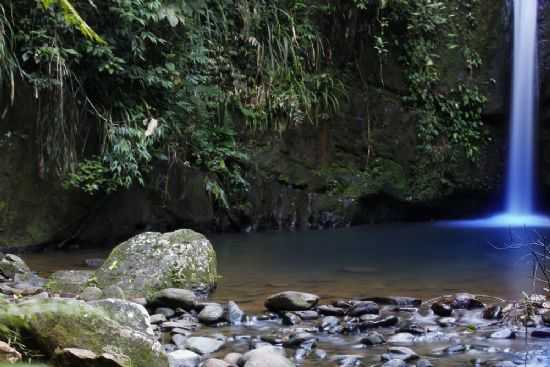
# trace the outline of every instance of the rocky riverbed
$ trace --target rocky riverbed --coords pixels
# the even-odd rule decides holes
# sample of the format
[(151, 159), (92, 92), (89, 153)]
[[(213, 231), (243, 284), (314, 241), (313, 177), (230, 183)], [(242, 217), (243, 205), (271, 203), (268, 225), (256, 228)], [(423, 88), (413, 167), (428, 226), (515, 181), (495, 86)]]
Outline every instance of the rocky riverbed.
[[(0, 362), (41, 361), (57, 366), (192, 367), (292, 367), (383, 366), (387, 367), (468, 366), (508, 367), (521, 366), (550, 366), (550, 303), (545, 296), (533, 296), (514, 302), (463, 293), (426, 300), (407, 297), (378, 297), (353, 299), (325, 300), (314, 294), (290, 291), (278, 292), (263, 300), (265, 311), (249, 314), (234, 302), (217, 302), (209, 297), (208, 289), (189, 279), (190, 288), (176, 287), (171, 283), (165, 287), (151, 279), (141, 283), (150, 288), (144, 295), (135, 281), (143, 271), (125, 263), (124, 279), (116, 277), (101, 286), (95, 279), (99, 271), (115, 270), (119, 264), (132, 258), (122, 258), (118, 249), (115, 263), (111, 255), (104, 263), (97, 261), (98, 271), (56, 273), (48, 280), (34, 274), (21, 259), (13, 255), (0, 255)], [(177, 241), (168, 245), (173, 258), (174, 248), (191, 250), (196, 245), (208, 249), (204, 238), (194, 233), (182, 237), (180, 232)], [(161, 239), (146, 246), (162, 260), (162, 240), (175, 236), (157, 236)], [(144, 243), (142, 235), (141, 240), (122, 244), (122, 248), (137, 250), (136, 243)], [(213, 280), (211, 273), (203, 278)], [(206, 263), (213, 263), (208, 255)]]

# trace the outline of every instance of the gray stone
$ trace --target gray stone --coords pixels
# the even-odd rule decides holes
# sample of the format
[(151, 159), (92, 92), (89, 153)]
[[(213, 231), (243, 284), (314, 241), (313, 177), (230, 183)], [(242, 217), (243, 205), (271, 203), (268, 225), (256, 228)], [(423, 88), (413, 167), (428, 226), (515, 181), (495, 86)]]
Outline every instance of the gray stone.
[(128, 297), (140, 297), (145, 296), (165, 288), (193, 288), (210, 289), (214, 287), (217, 281), (216, 256), (214, 249), (208, 239), (201, 234), (188, 229), (183, 229), (174, 232), (162, 234), (150, 232), (140, 234), (117, 246), (111, 253), (103, 265), (97, 270), (96, 275), (98, 286), (102, 289), (111, 285), (116, 285), (122, 288)]
[(327, 329), (332, 328), (339, 325), (340, 323), (340, 319), (334, 316), (327, 316), (323, 318), (321, 322), (321, 328), (323, 329)]
[(245, 316), (245, 314), (242, 310), (235, 302), (231, 301), (229, 301), (227, 305), (227, 309), (225, 317), (227, 321), (234, 325), (240, 325), (243, 320)]
[(386, 362), (381, 366), (383, 367), (407, 367), (407, 363), (400, 359), (394, 359)]
[(375, 332), (371, 332), (361, 339), (361, 343), (362, 343), (369, 346), (383, 344), (385, 343), (385, 338), (379, 333)]
[(319, 318), (319, 316), (318, 312), (312, 310), (308, 310), (306, 311), (295, 311), (294, 313), (299, 316), (302, 320), (308, 321), (315, 320)]
[(13, 364), (20, 361), (22, 357), (22, 356), (18, 351), (8, 344), (2, 341), (0, 341), (0, 364), (3, 363)]
[(360, 329), (365, 329), (383, 327), (389, 327), (397, 325), (399, 323), (399, 319), (398, 317), (394, 315), (390, 315), (385, 317), (367, 321), (364, 321), (359, 325)]
[(217, 359), (210, 359), (206, 360), (203, 366), (204, 367), (232, 367), (232, 365), (223, 360)]
[(550, 328), (540, 328), (542, 329), (537, 329), (533, 331), (532, 330), (531, 336), (535, 338), (550, 338)]
[(136, 303), (119, 299), (105, 299), (101, 300), (87, 302), (92, 306), (100, 308), (105, 311), (110, 318), (121, 324), (148, 335), (153, 336), (154, 334), (151, 326), (150, 317), (146, 309), (142, 306)]
[(378, 304), (383, 305), (390, 305), (402, 307), (417, 307), (422, 304), (422, 300), (415, 298), (410, 297), (392, 296), (387, 297), (375, 297), (362, 299), (365, 301), (372, 301)]
[(190, 310), (196, 307), (197, 302), (197, 298), (194, 292), (185, 289), (169, 288), (168, 289), (164, 289), (153, 294), (148, 298), (148, 306), (168, 306), (172, 308), (181, 308), (185, 310)]
[(76, 295), (81, 293), (86, 286), (89, 280), (93, 275), (93, 271), (75, 270), (69, 270), (65, 271), (58, 271), (54, 273), (49, 277), (47, 282), (46, 287), (49, 291), (56, 293), (68, 293)]
[(433, 367), (433, 365), (430, 360), (425, 359), (421, 359), (416, 362), (416, 367)]
[(98, 355), (90, 350), (77, 348), (66, 348), (64, 349), (55, 351), (55, 365), (61, 367), (72, 367), (76, 366), (83, 367), (125, 367), (130, 363), (125, 358), (121, 358), (109, 353), (105, 353)]
[(150, 320), (151, 324), (159, 324), (167, 321), (167, 319), (165, 315), (161, 314), (154, 314), (150, 316)]
[(171, 308), (165, 307), (156, 307), (154, 311), (155, 314), (161, 314), (165, 316), (168, 319), (174, 316), (175, 315), (175, 311)]
[(283, 292), (271, 296), (266, 300), (265, 305), (268, 310), (276, 312), (285, 311), (301, 311), (308, 310), (315, 306), (319, 302), (319, 297), (316, 295), (307, 293), (291, 291)]
[(21, 258), (15, 255), (10, 254), (2, 255), (0, 252), (0, 274), (9, 279), (14, 279), (16, 274), (26, 274), (31, 273), (31, 270)]
[(382, 360), (389, 361), (397, 359), (408, 362), (415, 360), (419, 358), (415, 352), (409, 348), (403, 347), (389, 347), (387, 353), (382, 355)]
[(167, 354), (169, 365), (169, 367), (196, 367), (199, 365), (201, 357), (197, 354), (191, 351), (187, 350), (177, 350)]
[(515, 337), (515, 333), (510, 329), (509, 328), (505, 328), (491, 333), (490, 338), (495, 339), (511, 339)]
[(284, 355), (284, 350), (270, 346), (266, 346), (251, 351), (244, 354), (238, 365), (244, 365), (244, 367), (295, 367), (295, 364), (288, 359)]
[(415, 338), (413, 334), (407, 333), (397, 333), (389, 338), (388, 341), (389, 343), (398, 344), (408, 344), (413, 343), (414, 339)]
[(107, 298), (118, 299), (122, 299), (122, 300), (126, 299), (126, 296), (123, 290), (119, 286), (115, 285), (113, 285), (106, 287), (103, 291), (103, 297)]
[(352, 306), (348, 312), (349, 315), (353, 317), (359, 317), (363, 315), (370, 314), (378, 314), (379, 312), (379, 306), (375, 302), (369, 301), (361, 301), (356, 303)]
[(172, 342), (179, 348), (183, 348), (185, 345), (187, 338), (185, 335), (179, 334), (173, 334), (171, 338)]
[(337, 307), (330, 305), (322, 305), (318, 307), (318, 312), (323, 315), (332, 316), (344, 316), (346, 311), (343, 308)]
[(93, 301), (101, 299), (103, 296), (103, 291), (100, 289), (94, 286), (90, 287), (88, 287), (84, 288), (80, 294), (79, 298), (85, 301)]
[(186, 340), (185, 344), (187, 349), (197, 353), (201, 355), (205, 355), (213, 353), (218, 351), (225, 345), (224, 341), (218, 340), (213, 338), (205, 337), (191, 337)]
[(228, 354), (224, 357), (224, 361), (230, 364), (231, 365), (237, 366), (239, 361), (241, 360), (243, 356), (241, 353), (237, 353), (233, 352)]
[(224, 311), (223, 307), (219, 304), (215, 303), (207, 303), (204, 307), (200, 312), (198, 316), (199, 321), (205, 324), (213, 324), (222, 321), (224, 315)]

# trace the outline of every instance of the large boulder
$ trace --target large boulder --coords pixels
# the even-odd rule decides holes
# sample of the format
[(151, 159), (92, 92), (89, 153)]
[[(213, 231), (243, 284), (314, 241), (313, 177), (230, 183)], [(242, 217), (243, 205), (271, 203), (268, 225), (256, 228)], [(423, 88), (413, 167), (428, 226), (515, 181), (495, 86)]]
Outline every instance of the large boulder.
[(149, 232), (137, 235), (116, 247), (102, 266), (97, 271), (95, 277), (98, 287), (103, 288), (114, 285), (120, 287), (128, 298), (148, 296), (157, 291), (167, 288), (181, 288), (209, 290), (215, 286), (217, 280), (216, 259), (216, 254), (209, 240), (201, 234), (188, 229), (184, 229), (164, 234), (153, 232)]
[(24, 341), (29, 341), (29, 346), (36, 348), (45, 355), (52, 358), (57, 358), (56, 351), (72, 348), (87, 350), (99, 356), (112, 355), (125, 367), (168, 367), (167, 357), (161, 350), (160, 344), (152, 340), (151, 336), (121, 324), (110, 318), (102, 308), (93, 306), (81, 301), (56, 299), (49, 299), (15, 305), (6, 305), (0, 306), (0, 336), (5, 333), (26, 335)]

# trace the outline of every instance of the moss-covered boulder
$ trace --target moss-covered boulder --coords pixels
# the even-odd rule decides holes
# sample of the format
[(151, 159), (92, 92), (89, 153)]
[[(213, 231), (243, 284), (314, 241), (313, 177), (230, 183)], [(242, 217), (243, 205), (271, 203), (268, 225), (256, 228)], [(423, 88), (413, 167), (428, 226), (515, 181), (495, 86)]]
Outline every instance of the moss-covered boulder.
[(108, 354), (116, 357), (126, 367), (168, 367), (167, 356), (161, 351), (161, 345), (157, 342), (153, 341), (151, 337), (112, 320), (103, 309), (89, 305), (84, 302), (72, 300), (50, 299), (15, 305), (0, 305), (0, 334), (19, 335), (21, 341), (25, 343), (28, 348), (37, 349), (42, 353), (51, 358), (56, 358), (56, 351), (68, 348), (79, 348), (88, 350), (98, 355)]
[(121, 288), (128, 298), (148, 296), (157, 291), (167, 288), (179, 288), (209, 290), (215, 286), (217, 278), (216, 254), (209, 240), (201, 234), (188, 229), (182, 229), (174, 232), (162, 234), (153, 232), (143, 233), (132, 238), (116, 247), (102, 266), (95, 274), (95, 280), (99, 288), (104, 288), (115, 285)]
[(52, 273), (48, 280), (46, 287), (49, 291), (56, 293), (62, 293), (79, 294), (87, 285), (94, 273), (93, 271), (83, 270), (67, 270), (65, 271), (59, 271)]

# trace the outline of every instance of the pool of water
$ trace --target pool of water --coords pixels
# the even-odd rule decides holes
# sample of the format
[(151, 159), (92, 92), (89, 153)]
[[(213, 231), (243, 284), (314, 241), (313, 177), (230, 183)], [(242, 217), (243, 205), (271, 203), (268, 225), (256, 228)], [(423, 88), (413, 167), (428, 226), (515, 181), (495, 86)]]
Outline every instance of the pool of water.
[[(506, 298), (518, 298), (523, 290), (530, 290), (529, 273), (532, 267), (523, 249), (500, 250), (496, 247), (535, 237), (534, 232), (527, 230), (461, 227), (432, 224), (389, 224), (328, 231), (282, 232), (214, 235), (210, 237), (217, 251), (219, 272), (222, 276), (212, 298), (219, 301), (236, 300), (248, 311), (261, 311), (265, 297), (273, 293), (289, 289), (316, 293), (326, 300), (364, 296), (403, 295), (419, 297), (425, 300), (445, 294), (462, 291)], [(108, 256), (109, 249), (78, 250), (27, 254), (23, 256), (33, 270), (45, 275), (57, 270), (85, 268), (84, 259)]]

